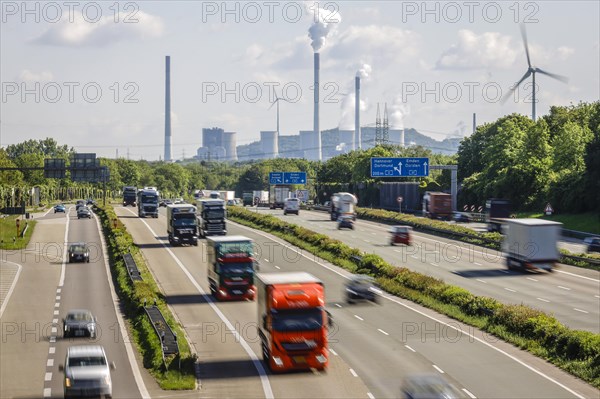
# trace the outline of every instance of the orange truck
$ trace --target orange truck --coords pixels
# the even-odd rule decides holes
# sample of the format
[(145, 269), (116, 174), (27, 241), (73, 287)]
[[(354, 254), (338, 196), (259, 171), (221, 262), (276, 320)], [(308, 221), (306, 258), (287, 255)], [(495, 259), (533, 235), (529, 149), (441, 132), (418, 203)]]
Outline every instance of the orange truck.
[(327, 333), (331, 320), (325, 308), (324, 284), (311, 274), (304, 272), (287, 272), (285, 273), (260, 273), (256, 275), (258, 301), (258, 333), (261, 339), (263, 359), (270, 369), (274, 372), (282, 372), (301, 369), (311, 369), (324, 370), (328, 364), (328, 349)]

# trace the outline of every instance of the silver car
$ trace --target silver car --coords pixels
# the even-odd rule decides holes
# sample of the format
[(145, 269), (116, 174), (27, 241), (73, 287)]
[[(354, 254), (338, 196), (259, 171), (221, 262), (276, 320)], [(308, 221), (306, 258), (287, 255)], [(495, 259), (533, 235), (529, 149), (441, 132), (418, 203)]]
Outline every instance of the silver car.
[(59, 370), (64, 372), (64, 397), (95, 397), (99, 396), (112, 397), (112, 384), (110, 371), (115, 369), (114, 363), (109, 364), (103, 347), (98, 345), (91, 345), (87, 346), (71, 346), (68, 348), (64, 365), (59, 365)]
[(63, 338), (73, 337), (88, 336), (91, 338), (96, 338), (97, 332), (96, 319), (89, 310), (81, 309), (75, 309), (69, 311), (63, 321)]

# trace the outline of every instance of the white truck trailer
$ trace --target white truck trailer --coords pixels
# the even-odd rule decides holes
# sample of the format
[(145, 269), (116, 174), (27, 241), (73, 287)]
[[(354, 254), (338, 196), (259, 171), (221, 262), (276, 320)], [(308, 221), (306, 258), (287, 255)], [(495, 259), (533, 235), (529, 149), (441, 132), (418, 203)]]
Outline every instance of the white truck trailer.
[(542, 219), (506, 219), (506, 223), (503, 227), (504, 239), (502, 245), (502, 251), (506, 259), (508, 269), (533, 270), (540, 269), (551, 271), (560, 258), (560, 254), (557, 247), (558, 240), (561, 234), (562, 224), (557, 222), (550, 221)]

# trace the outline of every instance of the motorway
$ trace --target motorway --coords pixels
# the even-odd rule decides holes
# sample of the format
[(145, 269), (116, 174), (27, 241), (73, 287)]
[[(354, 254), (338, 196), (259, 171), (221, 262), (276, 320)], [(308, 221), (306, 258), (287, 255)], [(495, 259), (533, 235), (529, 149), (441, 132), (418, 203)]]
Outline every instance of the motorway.
[(229, 222), (227, 234), (243, 234), (255, 240), (262, 273), (282, 271), (308, 271), (322, 280), (326, 286), (327, 307), (336, 322), (330, 333), (331, 363), (327, 373), (302, 372), (278, 375), (265, 372), (261, 362), (256, 361), (260, 356), (260, 344), (256, 334), (256, 302), (215, 303), (207, 293), (206, 261), (204, 241), (197, 247), (170, 247), (166, 238), (166, 220), (162, 211), (158, 219), (139, 219), (132, 208), (117, 207), (116, 212), (133, 236), (135, 242), (141, 249), (170, 306), (183, 326), (199, 358), (202, 397), (312, 397), (393, 398), (399, 396), (403, 377), (416, 373), (441, 373), (461, 391), (465, 398), (540, 398), (597, 397), (598, 391), (543, 361), (462, 324), (406, 301), (384, 294), (380, 305), (346, 305), (343, 301), (343, 291), (348, 272), (288, 247), (280, 240), (255, 230)]
[(259, 208), (260, 212), (271, 214), (284, 220), (327, 235), (368, 253), (375, 253), (393, 265), (407, 267), (418, 272), (442, 279), (448, 283), (462, 287), (477, 295), (492, 297), (504, 303), (519, 304), (523, 303), (553, 315), (566, 325), (572, 328), (600, 333), (600, 272), (579, 268), (567, 265), (560, 265), (554, 272), (524, 273), (507, 270), (504, 259), (498, 251), (484, 248), (420, 232), (413, 232), (413, 244), (409, 248), (403, 245), (389, 246), (389, 226), (369, 221), (357, 220), (354, 230), (337, 230), (337, 223), (330, 221), (328, 213), (313, 211), (301, 211), (299, 215), (283, 215), (282, 211)]
[[(111, 286), (98, 226), (96, 218), (78, 220), (72, 207), (67, 213), (49, 213), (43, 217), (36, 217), (37, 225), (27, 250), (2, 252), (2, 266), (17, 265), (21, 270), (9, 300), (1, 316), (2, 326), (2, 343), (0, 351), (0, 398), (20, 398), (63, 397), (63, 373), (58, 370), (59, 364), (64, 364), (67, 348), (71, 345), (95, 344), (104, 346), (109, 362), (114, 361), (117, 368), (112, 374), (113, 394), (114, 398), (132, 398), (149, 397), (143, 379), (152, 384), (151, 377), (144, 371), (142, 376), (137, 364), (135, 354), (130, 345), (125, 345), (126, 339), (122, 327), (122, 319), (117, 314), (114, 290)], [(62, 317), (73, 308), (88, 308), (98, 319), (98, 337), (93, 340), (85, 338), (62, 339)], [(65, 263), (66, 255), (65, 242), (86, 241), (90, 247), (90, 263)]]

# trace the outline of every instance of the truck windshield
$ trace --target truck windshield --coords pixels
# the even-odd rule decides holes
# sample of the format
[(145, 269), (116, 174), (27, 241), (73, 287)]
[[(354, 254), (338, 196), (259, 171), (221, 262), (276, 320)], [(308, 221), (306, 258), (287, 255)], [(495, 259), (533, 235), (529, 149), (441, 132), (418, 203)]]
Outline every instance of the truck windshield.
[(225, 214), (223, 209), (214, 209), (208, 208), (204, 210), (204, 217), (208, 219), (221, 219), (225, 217)]
[(156, 204), (158, 203), (158, 199), (157, 196), (151, 195), (142, 195), (142, 203), (151, 203)]
[(173, 224), (174, 222), (174, 226), (178, 227), (191, 226), (195, 226), (196, 224), (196, 220), (195, 215), (187, 215), (184, 217), (180, 216), (174, 219)]
[(219, 273), (225, 276), (229, 276), (249, 274), (253, 273), (253, 264), (250, 262), (238, 263), (221, 263), (219, 266)]
[(272, 328), (277, 331), (281, 332), (296, 331), (303, 331), (318, 330), (323, 327), (323, 316), (321, 308), (314, 308), (312, 309), (301, 309), (277, 311), (272, 313)]

